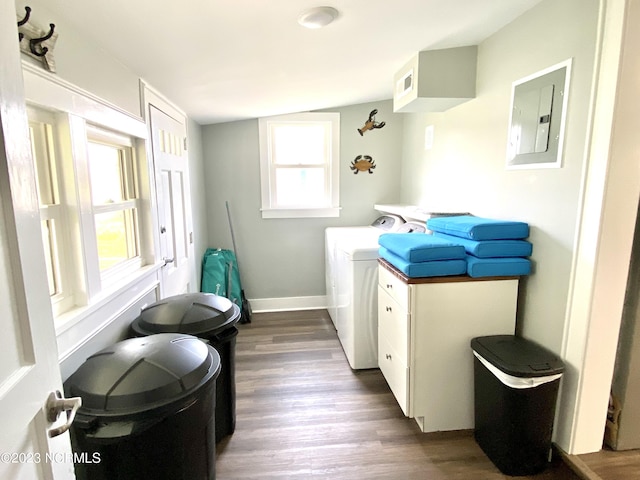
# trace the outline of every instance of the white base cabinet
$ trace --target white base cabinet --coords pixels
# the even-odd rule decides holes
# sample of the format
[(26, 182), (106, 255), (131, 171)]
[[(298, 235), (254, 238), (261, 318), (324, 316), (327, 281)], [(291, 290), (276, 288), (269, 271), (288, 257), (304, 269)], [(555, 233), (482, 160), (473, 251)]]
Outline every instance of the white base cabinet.
[(464, 276), (421, 278), (408, 278), (382, 260), (379, 265), (378, 304), (378, 364), (405, 415), (415, 419), (423, 432), (470, 429), (474, 427), (474, 396), (473, 355), (469, 344), (472, 338), (486, 335), (513, 334), (515, 329), (518, 283), (518, 277), (495, 277), (476, 279)]

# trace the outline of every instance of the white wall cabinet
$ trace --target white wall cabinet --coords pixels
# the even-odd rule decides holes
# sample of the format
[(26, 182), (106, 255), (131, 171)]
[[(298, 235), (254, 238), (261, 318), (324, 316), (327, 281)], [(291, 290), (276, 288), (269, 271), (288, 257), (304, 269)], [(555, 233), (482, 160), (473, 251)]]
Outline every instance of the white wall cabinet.
[(380, 368), (405, 415), (415, 419), (423, 432), (472, 429), (474, 425), (474, 411), (473, 356), (469, 341), (476, 336), (514, 334), (518, 286), (518, 277), (496, 277), (477, 279), (464, 276), (421, 278), (408, 278), (382, 260), (379, 267), (378, 304), (378, 360)]
[(394, 77), (394, 89), (393, 108), (394, 112), (442, 112), (476, 97), (476, 90), (477, 46), (467, 46), (446, 49), (419, 51)]

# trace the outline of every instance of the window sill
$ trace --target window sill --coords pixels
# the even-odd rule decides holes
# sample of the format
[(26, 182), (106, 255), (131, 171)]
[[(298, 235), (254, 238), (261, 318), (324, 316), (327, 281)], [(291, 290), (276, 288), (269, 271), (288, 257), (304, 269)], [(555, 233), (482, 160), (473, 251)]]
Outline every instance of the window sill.
[(263, 219), (283, 218), (320, 218), (339, 217), (341, 208), (339, 207), (332, 207), (330, 208), (311, 208), (289, 209), (262, 209), (261, 211)]
[(162, 267), (162, 263), (141, 267), (135, 274), (133, 274), (125, 280), (111, 285), (92, 300), (90, 305), (83, 306), (74, 308), (54, 318), (56, 337), (67, 331), (91, 315), (101, 308), (111, 300), (120, 294), (125, 292), (144, 279), (156, 273)]

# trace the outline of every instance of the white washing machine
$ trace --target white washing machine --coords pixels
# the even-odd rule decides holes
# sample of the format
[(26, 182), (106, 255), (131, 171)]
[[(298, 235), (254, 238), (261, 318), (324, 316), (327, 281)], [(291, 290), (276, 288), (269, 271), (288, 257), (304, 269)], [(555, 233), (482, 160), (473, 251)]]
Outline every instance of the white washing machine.
[(376, 254), (377, 252), (377, 239), (380, 234), (385, 232), (397, 230), (401, 224), (405, 223), (401, 217), (394, 215), (381, 215), (369, 226), (343, 227), (330, 227), (325, 229), (325, 270), (326, 290), (328, 310), (333, 323), (336, 328), (337, 316), (336, 310), (338, 305), (337, 294), (337, 245), (354, 238), (363, 239), (370, 245), (369, 239), (375, 238), (376, 244)]
[(371, 226), (361, 227), (333, 227), (325, 229), (326, 263), (326, 283), (328, 310), (349, 363), (352, 369), (378, 368), (377, 349), (377, 294), (379, 235), (386, 232), (398, 231), (405, 223), (402, 218), (391, 215), (384, 215), (375, 220)]

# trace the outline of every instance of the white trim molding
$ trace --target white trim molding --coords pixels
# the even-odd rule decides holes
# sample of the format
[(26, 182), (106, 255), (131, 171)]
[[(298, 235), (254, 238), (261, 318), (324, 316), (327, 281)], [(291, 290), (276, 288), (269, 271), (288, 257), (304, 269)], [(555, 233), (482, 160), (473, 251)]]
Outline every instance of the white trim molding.
[(327, 303), (326, 296), (321, 296), (286, 297), (278, 298), (251, 299), (248, 300), (254, 313), (285, 311), (310, 310), (327, 309)]

